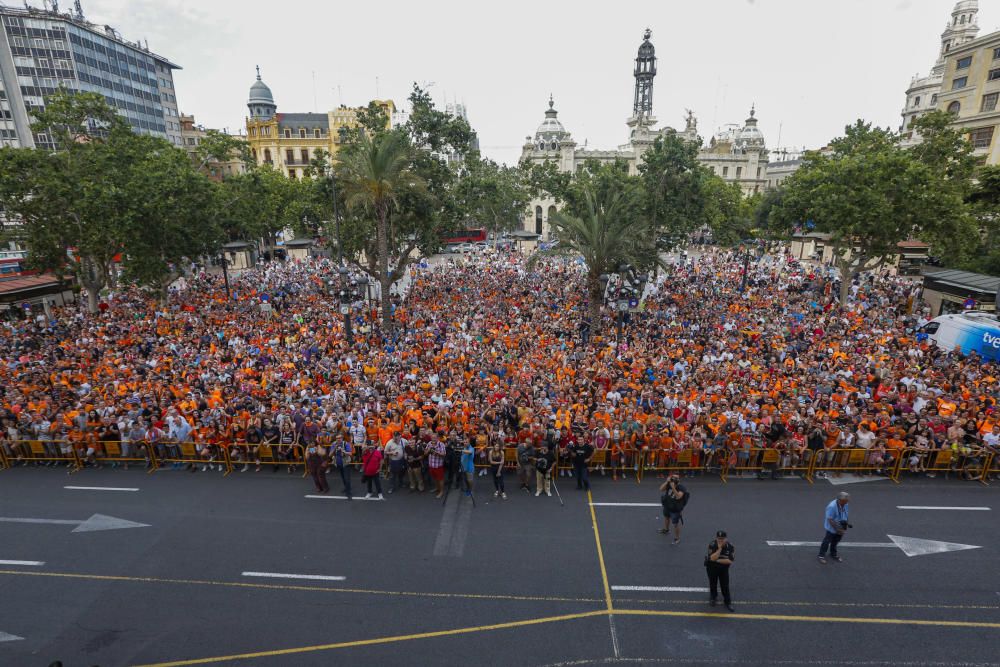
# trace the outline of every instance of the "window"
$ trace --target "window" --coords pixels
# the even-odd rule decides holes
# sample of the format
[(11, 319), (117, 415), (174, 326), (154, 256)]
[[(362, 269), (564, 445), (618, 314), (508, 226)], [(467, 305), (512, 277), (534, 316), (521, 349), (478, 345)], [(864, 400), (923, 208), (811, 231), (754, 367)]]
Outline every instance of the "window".
[(306, 136), (306, 131), (304, 128), (300, 128), (299, 130), (299, 134), (300, 138), (305, 138)]
[(996, 68), (989, 71), (988, 73), (987, 80), (992, 81), (1000, 79), (1000, 68)]
[(288, 174), (289, 178), (293, 180), (297, 179), (297, 173), (295, 169), (289, 169)]
[(286, 157), (285, 162), (292, 165), (295, 161), (294, 156), (294, 151), (291, 149), (286, 149)]
[(723, 166), (722, 169), (722, 176), (724, 177), (728, 176), (728, 172), (729, 170), (728, 166)]
[(759, 179), (761, 178), (762, 168), (763, 167), (758, 167), (757, 170), (756, 178)]
[(960, 89), (966, 87), (967, 83), (967, 77), (961, 77), (953, 79), (951, 89), (954, 90)]
[(251, 149), (252, 158), (253, 158), (255, 162), (257, 159), (257, 153), (256, 149)]
[(543, 228), (543, 211), (541, 206), (536, 206), (535, 213), (535, 233), (541, 235)]
[(302, 163), (305, 164), (309, 162), (309, 150), (307, 149), (302, 149), (301, 151)]
[[(993, 60), (1000, 59), (1000, 47), (998, 47), (994, 49), (993, 54)], [(17, 38), (14, 39), (17, 40)]]
[(291, 130), (286, 128), (284, 131), (284, 134), (285, 138), (291, 138)]
[(272, 157), (271, 152), (269, 148), (265, 148), (264, 151), (264, 162), (268, 164), (272, 164)]
[(13, 40), (13, 45), (17, 47), (24, 47), (24, 42), (22, 38), (14, 35)]
[(930, 101), (931, 106), (936, 106), (938, 98), (938, 94), (933, 94), (931, 98), (931, 103)]
[(921, 101), (921, 97), (917, 96), (914, 100), (913, 105), (915, 107), (919, 107)]
[(990, 127), (973, 129), (969, 135), (969, 139), (974, 149), (989, 148), (992, 142), (994, 127)]
[(982, 101), (981, 112), (986, 112), (995, 111), (997, 107), (998, 98), (1000, 98), (1000, 93), (995, 92), (986, 94), (983, 96)]
[(954, 101), (949, 104), (947, 108), (947, 112), (953, 114), (957, 115), (960, 111), (960, 104), (958, 101)]
[(321, 136), (321, 130), (317, 128), (315, 129), (314, 130), (314, 137), (316, 138), (320, 138)]
[(736, 178), (737, 180), (741, 178), (742, 172), (742, 166), (737, 166), (736, 169)]

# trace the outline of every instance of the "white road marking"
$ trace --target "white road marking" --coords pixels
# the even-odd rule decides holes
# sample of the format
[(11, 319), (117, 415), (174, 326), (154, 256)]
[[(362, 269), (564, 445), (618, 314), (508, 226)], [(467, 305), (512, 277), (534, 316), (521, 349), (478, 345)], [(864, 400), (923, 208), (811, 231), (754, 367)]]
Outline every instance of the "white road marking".
[[(310, 499), (339, 500), (349, 500), (346, 496), (313, 495), (312, 495), (306, 495), (303, 497)], [(352, 500), (358, 500), (377, 501), (384, 500), (384, 498), (373, 497), (371, 498), (364, 498), (364, 496), (354, 496)]]
[(71, 490), (107, 491), (136, 492), (140, 490), (139, 488), (129, 487), (101, 487), (79, 486), (64, 486), (64, 489)]
[(979, 506), (901, 506), (897, 506), (897, 509), (906, 510), (938, 510), (971, 511), (990, 511), (991, 507)]
[(464, 553), (464, 548), (471, 520), (472, 507), (471, 502), (463, 502), (461, 493), (449, 494), (434, 546), (433, 555), (440, 556), (461, 557)]
[(22, 640), (25, 638), (0, 631), (0, 642), (6, 642), (11, 641)]
[(32, 518), (0, 517), (0, 522), (13, 523), (70, 525), (78, 526), (71, 532), (92, 532), (128, 528), (149, 527), (149, 524), (140, 523), (100, 514), (95, 514), (85, 520), (67, 520)]
[[(907, 557), (976, 549), (982, 548), (981, 546), (918, 538), (891, 535), (887, 535), (892, 542), (841, 542), (839, 546), (858, 548), (899, 548)], [(798, 547), (805, 546), (816, 547), (820, 546), (822, 542), (802, 541), (775, 541), (767, 540), (768, 546), (775, 546)]]
[(868, 482), (889, 480), (889, 477), (875, 476), (861, 476), (849, 473), (848, 473), (838, 477), (834, 477), (830, 474), (824, 478), (832, 485), (843, 485), (847, 484)]
[(613, 652), (616, 659), (620, 657), (620, 649), (613, 614), (609, 613), (608, 616), (610, 633), (612, 641)]
[(610, 588), (617, 591), (636, 591), (659, 592), (709, 592), (709, 587), (694, 587), (672, 586), (633, 586), (615, 585)]
[(661, 507), (661, 503), (640, 503), (618, 502), (594, 502), (590, 505), (595, 506), (627, 507)]
[(42, 561), (16, 560), (0, 560), (0, 565), (32, 566), (43, 566), (45, 563)]
[(347, 578), (343, 576), (317, 575), (311, 575), (287, 573), (259, 572), (244, 571), (241, 576), (249, 577), (272, 578), (297, 579), (331, 581), (343, 581)]

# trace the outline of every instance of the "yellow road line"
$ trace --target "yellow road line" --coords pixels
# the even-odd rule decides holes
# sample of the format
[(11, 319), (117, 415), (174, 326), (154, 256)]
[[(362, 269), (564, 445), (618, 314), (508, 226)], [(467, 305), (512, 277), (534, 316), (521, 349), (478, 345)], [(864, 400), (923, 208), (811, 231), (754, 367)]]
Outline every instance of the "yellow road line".
[(149, 577), (52, 572), (46, 571), (0, 570), (0, 575), (11, 575), (64, 578), (104, 581), (175, 584), (295, 591), (396, 596), (402, 597), (472, 599), (541, 602), (602, 602), (601, 598), (584, 598), (548, 596), (525, 596), (509, 595), (381, 590), (370, 589), (259, 583)]
[(138, 667), (178, 667), (209, 663), (279, 656), (382, 644), (406, 641), (514, 628), (607, 615), (605, 610), (594, 611), (478, 626), (439, 631), (435, 631), (327, 644), (221, 656), (149, 664)]
[(593, 529), (600, 569), (608, 613), (614, 610), (610, 587), (606, 569), (596, 516), (591, 492), (588, 488), (587, 493), (588, 504), (591, 516)]
[(991, 622), (958, 621), (938, 620), (850, 617), (764, 614), (751, 614), (720, 612), (700, 612), (645, 610), (629, 610), (615, 609), (615, 615), (653, 616), (662, 616), (692, 618), (714, 618), (744, 620), (761, 620), (799, 622), (824, 622), (860, 624), (903, 625), (1000, 629), (1000, 623)]
[[(840, 602), (812, 601), (776, 601), (744, 600), (740, 599), (739, 604), (754, 607), (758, 606), (817, 607), (872, 608), (897, 609), (932, 609), (955, 610), (1000, 610), (1000, 605), (968, 605), (892, 603)], [(679, 599), (663, 598), (659, 599), (627, 598), (617, 598), (618, 603), (661, 605), (690, 604), (697, 605), (706, 605), (706, 600)]]

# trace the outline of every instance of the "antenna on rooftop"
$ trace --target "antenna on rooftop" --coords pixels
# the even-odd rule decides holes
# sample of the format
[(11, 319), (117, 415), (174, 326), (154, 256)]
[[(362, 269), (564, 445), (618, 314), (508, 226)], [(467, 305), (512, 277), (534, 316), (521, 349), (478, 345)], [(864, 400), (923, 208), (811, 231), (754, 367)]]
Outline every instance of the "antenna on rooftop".
[(82, 20), (84, 19), (84, 16), (80, 0), (74, 0), (74, 12), (77, 19)]

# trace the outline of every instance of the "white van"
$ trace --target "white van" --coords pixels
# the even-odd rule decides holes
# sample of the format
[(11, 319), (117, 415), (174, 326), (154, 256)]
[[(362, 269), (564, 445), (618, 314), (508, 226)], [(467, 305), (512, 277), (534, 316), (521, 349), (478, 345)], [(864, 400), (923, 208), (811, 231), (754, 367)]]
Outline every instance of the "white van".
[(994, 314), (978, 311), (971, 311), (963, 313), (943, 315), (935, 318), (919, 330), (939, 347), (948, 351), (960, 350), (964, 354), (974, 352), (986, 359), (1000, 361), (1000, 322)]

